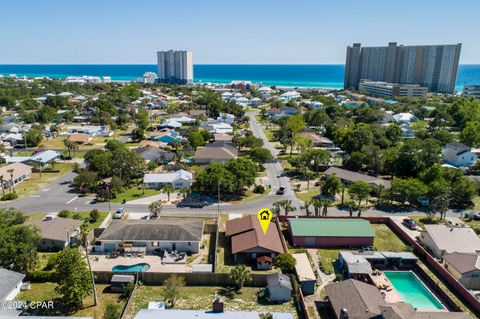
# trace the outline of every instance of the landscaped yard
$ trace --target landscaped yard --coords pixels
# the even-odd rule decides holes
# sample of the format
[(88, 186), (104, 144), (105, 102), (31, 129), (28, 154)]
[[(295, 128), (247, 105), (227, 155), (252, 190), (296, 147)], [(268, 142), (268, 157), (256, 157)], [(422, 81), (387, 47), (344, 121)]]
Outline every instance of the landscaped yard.
[(313, 187), (311, 186), (310, 190), (306, 191), (295, 192), (295, 195), (301, 200), (305, 202), (307, 202), (309, 201), (316, 196), (319, 195), (320, 192), (318, 187)]
[(262, 193), (254, 193), (252, 189), (247, 190), (241, 200), (231, 202), (233, 203), (248, 202), (262, 198), (267, 195), (269, 194), (270, 190), (268, 187), (265, 187), (265, 191)]
[(62, 307), (59, 299), (61, 296), (55, 291), (56, 283), (32, 283), (30, 290), (21, 292), (17, 295), (16, 300), (31, 301), (45, 301), (54, 300), (54, 308), (50, 310), (46, 313), (42, 313), (42, 315), (72, 316), (81, 317), (104, 318), (103, 317), (105, 306), (110, 303), (116, 303), (120, 305), (122, 310), (126, 302), (120, 299), (120, 294), (110, 292), (109, 285), (103, 284), (97, 284), (96, 288), (98, 299), (98, 305), (93, 307), (93, 295), (88, 296), (84, 302), (84, 308), (71, 312), (67, 307)]
[(335, 249), (318, 249), (317, 252), (318, 257), (320, 262), (321, 268), (324, 272), (330, 273), (334, 273), (334, 269), (333, 262), (338, 258), (339, 250)]
[(57, 163), (54, 167), (54, 169), (60, 171), (54, 173), (42, 172), (41, 177), (39, 173), (32, 173), (30, 178), (16, 185), (15, 189), (19, 197), (24, 197), (36, 192), (44, 188), (53, 181), (59, 177), (65, 174), (72, 169), (74, 165), (71, 163)]
[(137, 187), (133, 187), (133, 188), (128, 189), (122, 193), (117, 195), (116, 198), (112, 199), (111, 202), (116, 203), (121, 203), (123, 200), (128, 201), (139, 199), (151, 196), (160, 194), (160, 191), (152, 189), (138, 189)]
[[(180, 298), (177, 302), (175, 308), (179, 309), (202, 310), (212, 310), (212, 300), (218, 297), (224, 302), (225, 311), (255, 311), (263, 313), (270, 312), (285, 312), (294, 314), (297, 317), (295, 308), (293, 302), (281, 304), (262, 304), (257, 301), (257, 288), (249, 287), (244, 287), (239, 293), (222, 287), (189, 286), (191, 287), (184, 287), (180, 289)], [(155, 301), (164, 300), (162, 295), (163, 287), (159, 286), (140, 286), (137, 290), (133, 297), (132, 307), (128, 311), (128, 318), (133, 318), (138, 311), (143, 308), (147, 308), (148, 302)]]
[[(75, 212), (70, 212), (66, 217), (66, 218), (70, 218), (79, 219), (86, 221), (88, 226), (86, 230), (91, 231), (95, 228), (98, 228), (106, 217), (107, 217), (108, 213), (109, 212), (99, 212), (99, 217), (96, 221), (92, 222), (90, 220), (90, 212), (81, 212), (73, 213)], [(30, 220), (40, 220), (44, 218), (46, 214), (42, 214), (41, 213), (37, 214), (29, 215), (28, 218)]]

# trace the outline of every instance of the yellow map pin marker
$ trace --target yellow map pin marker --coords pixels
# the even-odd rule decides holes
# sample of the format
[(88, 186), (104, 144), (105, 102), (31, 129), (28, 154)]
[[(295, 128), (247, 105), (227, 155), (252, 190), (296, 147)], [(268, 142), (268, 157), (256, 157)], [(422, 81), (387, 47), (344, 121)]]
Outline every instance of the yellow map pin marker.
[(258, 211), (257, 217), (264, 233), (265, 235), (267, 231), (271, 220), (273, 215), (272, 214), (270, 210), (266, 208), (263, 208)]

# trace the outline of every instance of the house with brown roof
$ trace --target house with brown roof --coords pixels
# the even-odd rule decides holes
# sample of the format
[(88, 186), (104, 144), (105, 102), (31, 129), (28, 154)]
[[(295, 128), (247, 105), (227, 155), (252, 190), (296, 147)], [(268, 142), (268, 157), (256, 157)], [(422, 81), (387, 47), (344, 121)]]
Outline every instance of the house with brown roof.
[(334, 146), (334, 142), (329, 139), (314, 132), (304, 132), (300, 135), (310, 140), (311, 141), (313, 146), (317, 147), (321, 147), (325, 148)]
[(221, 133), (217, 134), (214, 134), (214, 141), (217, 142), (232, 142), (233, 138), (233, 136), (227, 134)]
[(41, 239), (37, 244), (37, 248), (41, 251), (58, 251), (62, 250), (66, 247), (75, 242), (80, 234), (80, 228), (84, 220), (78, 220), (47, 215), (41, 220), (33, 220), (25, 222), (26, 225), (29, 225), (39, 229)]
[(453, 252), (455, 253), (447, 254), (444, 258), (444, 266), (466, 289), (480, 290), (480, 253), (467, 253)]
[(357, 181), (363, 181), (369, 184), (375, 188), (382, 184), (385, 188), (390, 188), (390, 181), (382, 179), (377, 177), (371, 176), (348, 170), (335, 167), (330, 167), (323, 173), (326, 177), (334, 175), (341, 179), (343, 183), (348, 184), (346, 185), (353, 183)]
[(430, 225), (424, 225), (425, 230), (420, 232), (419, 241), (437, 258), (443, 258), (448, 254), (456, 252), (463, 253), (480, 253), (480, 238), (471, 227), (451, 227), (441, 224), (432, 224)]
[(378, 288), (367, 283), (352, 279), (334, 283), (327, 286), (325, 288), (331, 307), (337, 319), (472, 319), (469, 315), (462, 312), (432, 311), (423, 309), (419, 310), (415, 309), (410, 303), (403, 302), (397, 303), (387, 303)]
[(244, 261), (256, 264), (258, 258), (265, 256), (272, 258), (281, 253), (285, 253), (281, 240), (280, 235), (275, 224), (272, 222), (265, 235), (256, 216), (251, 215), (246, 217), (229, 220), (226, 224), (226, 237), (230, 238), (231, 246), (231, 252), (234, 256), (236, 261)]
[(67, 140), (70, 142), (78, 144), (85, 144), (91, 141), (92, 141), (93, 137), (91, 135), (75, 133), (69, 136)]
[(207, 144), (205, 148), (195, 151), (195, 157), (194, 161), (198, 164), (208, 164), (212, 162), (223, 163), (227, 162), (232, 159), (236, 158), (238, 155), (238, 151), (236, 147), (232, 144), (227, 142), (216, 142)]

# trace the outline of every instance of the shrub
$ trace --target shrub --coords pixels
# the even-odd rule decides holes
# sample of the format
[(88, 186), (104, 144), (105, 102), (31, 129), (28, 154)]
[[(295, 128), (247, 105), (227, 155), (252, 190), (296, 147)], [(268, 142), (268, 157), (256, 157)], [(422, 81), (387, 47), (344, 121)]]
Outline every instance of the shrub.
[(119, 304), (111, 303), (110, 303), (106, 305), (103, 318), (106, 319), (119, 319), (121, 315), (121, 311), (120, 306)]
[(53, 271), (49, 271), (37, 270), (38, 271), (29, 272), (27, 277), (29, 281), (34, 282), (40, 283), (47, 282), (55, 282), (56, 280), (55, 276)]
[(71, 212), (68, 210), (61, 210), (57, 215), (59, 216), (57, 217), (68, 218), (70, 216)]
[(341, 274), (336, 274), (335, 279), (335, 281), (339, 281), (343, 280), (344, 276)]
[(72, 217), (72, 218), (77, 220), (81, 220), (82, 218), (81, 214), (77, 212), (78, 213), (75, 213)]
[(45, 267), (44, 268), (45, 271), (48, 271), (53, 270), (57, 262), (57, 260), (58, 254), (52, 254), (54, 255), (50, 256)]
[(296, 263), (296, 261), (294, 257), (290, 254), (280, 254), (275, 257), (273, 264), (274, 266), (279, 268), (285, 273), (292, 273), (294, 270)]
[(12, 192), (14, 193), (8, 193), (4, 195), (0, 198), (1, 201), (14, 200), (18, 198), (18, 196), (16, 192)]
[(90, 213), (89, 215), (90, 217), (90, 222), (94, 223), (94, 222), (98, 221), (98, 220), (100, 216), (100, 214), (98, 210), (97, 209), (93, 209)]
[(265, 192), (265, 187), (262, 185), (255, 185), (253, 192), (255, 193), (262, 194)]

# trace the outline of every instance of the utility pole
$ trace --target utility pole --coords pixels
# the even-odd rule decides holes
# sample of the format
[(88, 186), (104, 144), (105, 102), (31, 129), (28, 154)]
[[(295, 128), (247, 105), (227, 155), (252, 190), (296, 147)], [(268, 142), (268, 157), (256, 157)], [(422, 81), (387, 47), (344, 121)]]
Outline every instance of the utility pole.
[(217, 191), (217, 220), (219, 220), (220, 216), (220, 180), (218, 180)]

